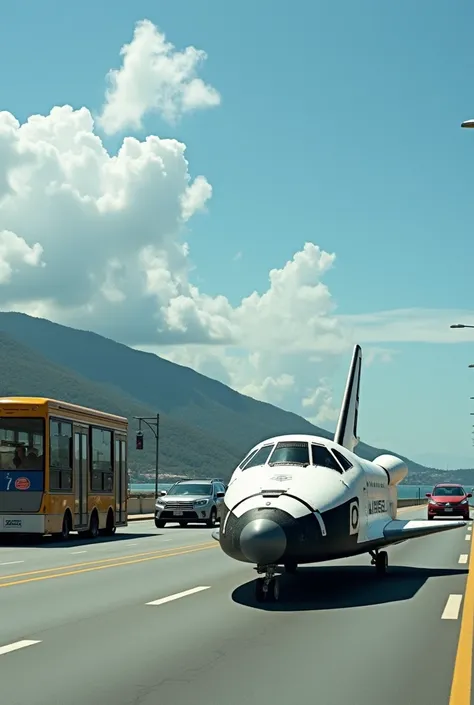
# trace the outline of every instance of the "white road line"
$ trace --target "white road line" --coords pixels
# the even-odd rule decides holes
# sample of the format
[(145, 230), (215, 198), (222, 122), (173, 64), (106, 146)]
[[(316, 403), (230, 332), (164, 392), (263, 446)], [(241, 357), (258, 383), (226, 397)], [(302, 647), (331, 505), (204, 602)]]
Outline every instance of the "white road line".
[(151, 605), (155, 606), (167, 603), (181, 598), (190, 595), (209, 589), (210, 589), (210, 586), (199, 586), (189, 590), (178, 593), (150, 602), (146, 603), (147, 605)]
[(461, 554), (458, 562), (461, 564), (466, 564), (468, 560), (468, 554)]
[(465, 537), (466, 542), (467, 541), (471, 540), (471, 534), (467, 534)]
[(2, 647), (0, 647), (0, 655), (2, 655), (33, 645), (41, 643), (41, 641), (31, 640), (21, 640)]
[(472, 531), (472, 525), (471, 523), (468, 527), (468, 531)]
[(75, 551), (71, 552), (71, 555), (83, 554), (87, 552), (86, 550), (82, 550), (80, 551)]
[(450, 594), (443, 612), (441, 619), (450, 619), (455, 620), (458, 618), (461, 604), (463, 595), (459, 594)]
[(19, 561), (13, 561), (0, 563), (0, 566), (2, 566), (18, 564), (24, 563), (25, 562), (21, 560)]

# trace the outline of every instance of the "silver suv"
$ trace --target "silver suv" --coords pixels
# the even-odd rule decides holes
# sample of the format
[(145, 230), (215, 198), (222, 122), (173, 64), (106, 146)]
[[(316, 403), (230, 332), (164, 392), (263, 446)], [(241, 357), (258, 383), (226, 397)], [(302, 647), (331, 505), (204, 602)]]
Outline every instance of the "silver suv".
[(184, 527), (189, 523), (203, 523), (210, 527), (214, 527), (220, 518), (221, 507), (226, 489), (222, 479), (193, 479), (176, 482), (167, 492), (161, 490), (155, 504), (155, 524), (157, 528), (163, 528), (166, 523), (177, 522)]

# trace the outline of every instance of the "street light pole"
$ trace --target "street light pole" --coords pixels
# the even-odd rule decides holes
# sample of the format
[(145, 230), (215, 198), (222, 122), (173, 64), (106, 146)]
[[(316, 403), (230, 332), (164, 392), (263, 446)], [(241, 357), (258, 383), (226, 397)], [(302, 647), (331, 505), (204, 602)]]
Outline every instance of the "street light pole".
[(132, 417), (139, 421), (139, 427), (136, 438), (136, 446), (137, 450), (143, 450), (143, 434), (141, 430), (142, 421), (152, 431), (155, 437), (155, 501), (158, 496), (159, 463), (159, 424), (160, 416), (158, 412), (155, 417)]

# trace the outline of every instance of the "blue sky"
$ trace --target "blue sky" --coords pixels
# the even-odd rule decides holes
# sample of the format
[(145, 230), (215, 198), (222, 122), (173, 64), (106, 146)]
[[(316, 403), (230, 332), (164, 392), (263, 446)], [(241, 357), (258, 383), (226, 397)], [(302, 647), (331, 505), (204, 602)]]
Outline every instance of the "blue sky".
[[(0, 39), (2, 109), (12, 112), (21, 123), (34, 113), (47, 114), (54, 105), (86, 106), (97, 114), (104, 101), (104, 78), (110, 68), (120, 66), (119, 48), (131, 39), (135, 23), (145, 17), (158, 26), (178, 49), (194, 44), (209, 55), (199, 74), (222, 94), (221, 106), (187, 116), (172, 126), (155, 114), (146, 116), (143, 130), (132, 133), (141, 138), (150, 133), (184, 141), (193, 176), (204, 173), (214, 192), (205, 215), (196, 216), (188, 228), (195, 282), (208, 295), (224, 294), (234, 306), (254, 290), (261, 293), (267, 289), (269, 269), (282, 267), (308, 240), (336, 256), (335, 266), (324, 278), (341, 315), (358, 315), (396, 309), (474, 310), (473, 269), (474, 261), (472, 169), (474, 162), (474, 131), (460, 130), (460, 121), (474, 116), (474, 56), (472, 51), (473, 3), (424, 0), (381, 3), (375, 0), (278, 3), (268, 1), (225, 3), (220, 0), (117, 3), (83, 1), (76, 5), (47, 1), (27, 9), (10, 4), (3, 9)], [(370, 365), (364, 371), (360, 413), (361, 435), (370, 443), (384, 445), (414, 457), (446, 459), (447, 464), (465, 463), (473, 457), (471, 434), (474, 388), (474, 371), (466, 367), (474, 358), (474, 337), (467, 331), (442, 332), (447, 343), (415, 342), (407, 324), (407, 340), (373, 342), (396, 353), (389, 362)], [(340, 399), (348, 360), (344, 356), (334, 374), (335, 398)], [(103, 140), (114, 151), (123, 139), (122, 134)]]

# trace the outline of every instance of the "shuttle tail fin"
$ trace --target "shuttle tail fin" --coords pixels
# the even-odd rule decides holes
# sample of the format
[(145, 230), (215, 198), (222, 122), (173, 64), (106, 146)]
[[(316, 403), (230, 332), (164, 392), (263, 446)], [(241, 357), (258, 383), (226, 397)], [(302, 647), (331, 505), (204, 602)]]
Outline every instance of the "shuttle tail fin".
[(334, 442), (346, 448), (352, 452), (360, 440), (357, 435), (358, 412), (362, 355), (362, 350), (359, 345), (355, 345), (345, 389), (343, 400), (334, 438)]

